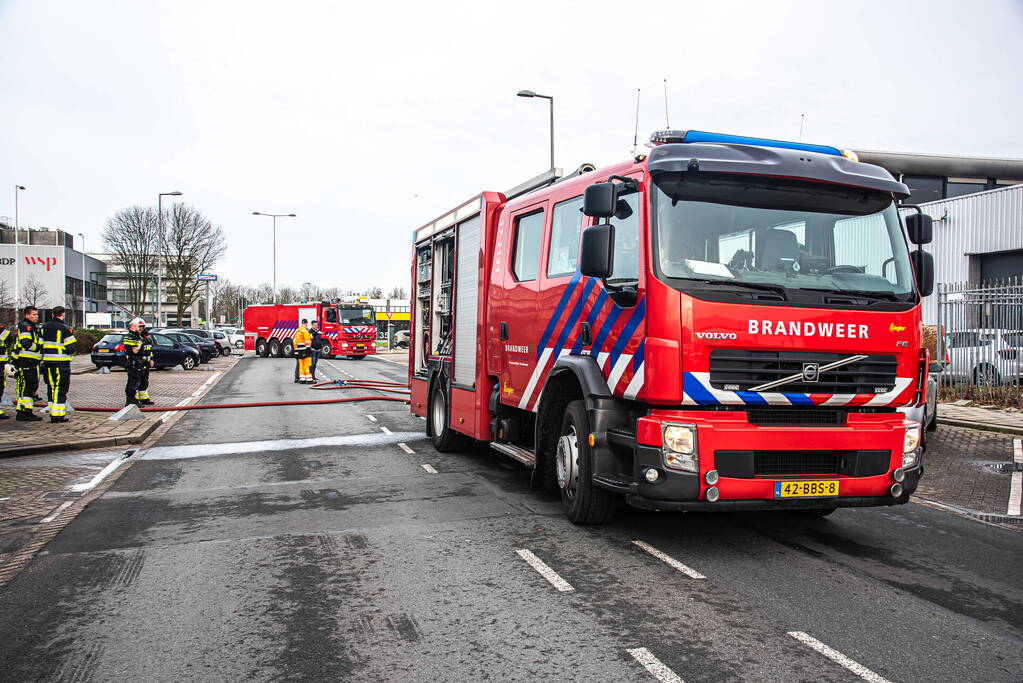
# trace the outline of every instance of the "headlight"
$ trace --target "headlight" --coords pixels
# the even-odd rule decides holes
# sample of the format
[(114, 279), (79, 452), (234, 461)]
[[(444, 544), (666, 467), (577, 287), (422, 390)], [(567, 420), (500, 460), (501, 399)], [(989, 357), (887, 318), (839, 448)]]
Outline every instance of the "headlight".
[(692, 425), (666, 425), (663, 430), (663, 446), (662, 453), (665, 467), (675, 470), (698, 472), (699, 468), (696, 427)]
[(921, 433), (921, 427), (919, 423), (913, 422), (905, 422), (904, 443), (904, 453), (912, 453), (919, 446)]

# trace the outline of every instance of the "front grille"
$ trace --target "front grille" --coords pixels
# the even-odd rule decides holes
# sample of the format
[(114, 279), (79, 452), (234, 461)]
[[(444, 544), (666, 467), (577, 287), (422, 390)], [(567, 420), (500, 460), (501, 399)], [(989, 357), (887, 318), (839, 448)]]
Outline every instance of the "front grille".
[(842, 453), (838, 451), (754, 451), (754, 475), (823, 475), (838, 474), (840, 461)]
[(837, 426), (844, 425), (846, 420), (846, 411), (822, 409), (813, 410), (793, 409), (781, 409), (773, 410), (749, 410), (747, 416), (750, 424), (760, 426)]
[[(789, 352), (733, 349), (718, 349), (710, 352), (710, 383), (716, 389), (735, 391), (748, 391), (754, 387), (794, 375), (802, 375), (806, 363), (814, 363), (823, 366), (855, 354), (833, 353)], [(871, 355), (862, 360), (820, 373), (819, 382), (807, 382), (800, 378), (766, 391), (788, 393), (861, 394), (875, 394), (890, 391), (894, 388), (898, 362), (895, 356)]]

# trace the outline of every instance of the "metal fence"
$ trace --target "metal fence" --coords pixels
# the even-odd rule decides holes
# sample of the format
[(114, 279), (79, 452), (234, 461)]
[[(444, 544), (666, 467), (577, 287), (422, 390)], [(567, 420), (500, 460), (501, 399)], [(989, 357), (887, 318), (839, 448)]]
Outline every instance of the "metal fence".
[(1023, 375), (1023, 277), (978, 283), (959, 283), (939, 284), (937, 293), (938, 331), (944, 335), (938, 351), (946, 365), (938, 377), (940, 397), (944, 400), (967, 399), (1001, 405), (1021, 407), (1020, 379)]

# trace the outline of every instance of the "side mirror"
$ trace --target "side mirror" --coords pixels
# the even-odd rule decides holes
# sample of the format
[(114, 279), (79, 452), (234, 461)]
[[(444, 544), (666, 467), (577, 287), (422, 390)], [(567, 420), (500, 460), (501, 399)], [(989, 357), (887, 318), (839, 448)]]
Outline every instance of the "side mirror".
[(607, 223), (592, 226), (584, 230), (582, 234), (580, 252), (580, 272), (584, 275), (603, 279), (609, 277), (613, 271), (613, 258), (614, 228), (612, 224)]
[(588, 216), (600, 218), (610, 218), (615, 214), (617, 207), (617, 190), (613, 182), (605, 182), (591, 185), (585, 188), (584, 198), (583, 213)]
[(933, 235), (933, 219), (929, 215), (922, 213), (915, 213), (905, 218), (909, 240), (913, 243), (919, 245), (932, 243)]
[(917, 288), (921, 297), (925, 297), (932, 294), (934, 287), (934, 260), (932, 255), (927, 252), (916, 250), (910, 254), (916, 277)]
[(932, 361), (929, 366), (929, 373), (939, 373), (943, 371), (944, 367), (942, 363), (936, 361)]

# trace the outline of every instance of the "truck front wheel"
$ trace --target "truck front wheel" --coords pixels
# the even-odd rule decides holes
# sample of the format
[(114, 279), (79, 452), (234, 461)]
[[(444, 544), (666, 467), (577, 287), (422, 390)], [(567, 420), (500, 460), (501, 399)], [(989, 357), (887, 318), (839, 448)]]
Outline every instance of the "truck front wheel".
[(255, 345), (255, 352), (258, 356), (263, 357), (268, 357), (269, 353), (269, 346), (266, 340), (260, 338)]
[(560, 436), (556, 445), (555, 465), (565, 514), (574, 524), (605, 524), (613, 518), (616, 503), (613, 493), (592, 486), (592, 454), (589, 444), (590, 425), (583, 401), (577, 400), (569, 403), (566, 407), (561, 426)]
[(430, 423), (431, 438), (436, 449), (441, 452), (451, 452), (465, 450), (469, 444), (468, 437), (450, 428), (449, 410), (446, 395), (439, 381), (435, 386), (429, 402), (428, 412)]

